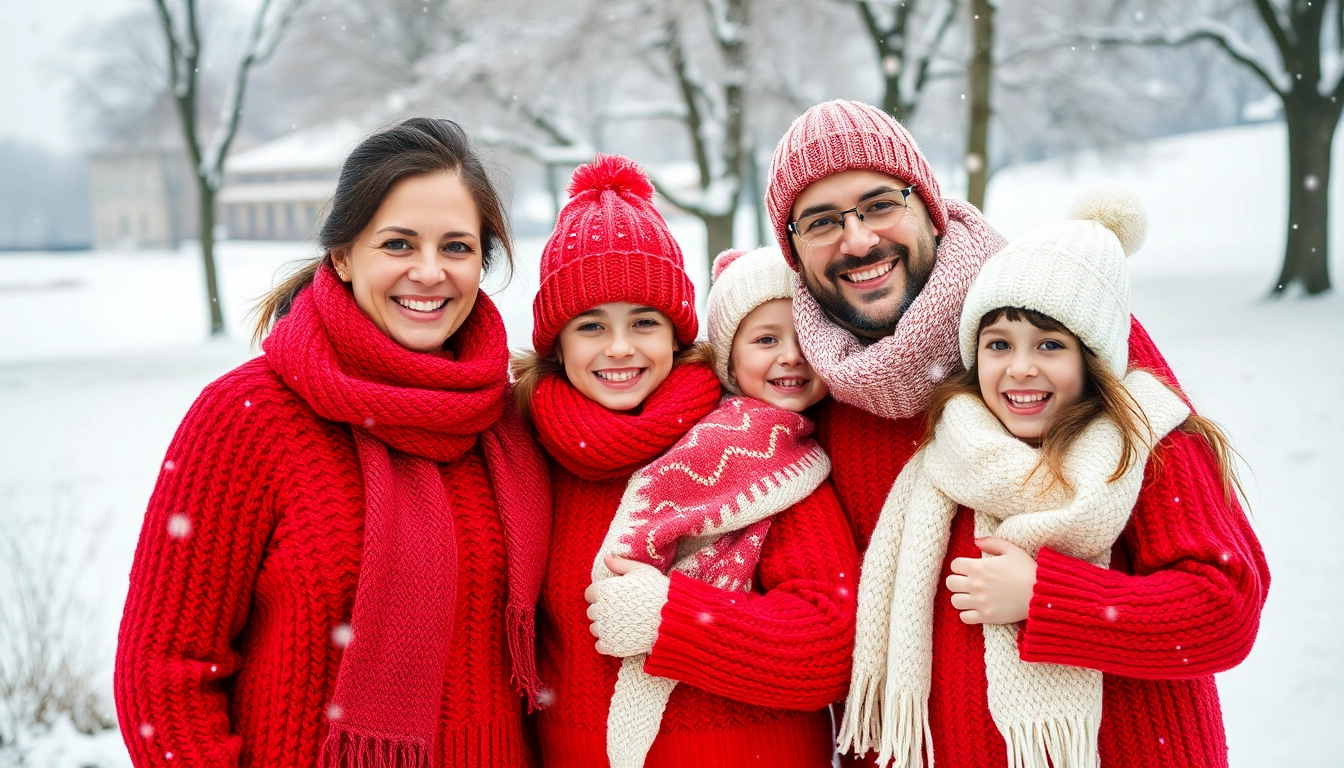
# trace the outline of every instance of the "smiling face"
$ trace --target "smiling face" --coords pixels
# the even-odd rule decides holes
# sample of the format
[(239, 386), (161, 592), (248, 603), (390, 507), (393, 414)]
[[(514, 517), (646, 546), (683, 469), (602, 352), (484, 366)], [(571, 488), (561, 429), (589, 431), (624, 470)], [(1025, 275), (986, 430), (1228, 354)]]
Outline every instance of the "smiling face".
[(743, 394), (789, 411), (801, 412), (826, 396), (828, 389), (803, 356), (796, 334), (792, 314), (791, 299), (780, 298), (763, 303), (751, 311), (739, 325), (732, 343), (728, 372)]
[[(926, 284), (935, 263), (937, 228), (933, 225), (922, 199), (917, 193), (907, 198), (908, 210), (895, 223), (871, 229), (852, 214), (846, 214), (841, 239), (826, 245), (803, 244), (797, 235), (790, 235), (806, 288), (835, 322), (861, 337), (875, 339), (892, 334), (898, 320)], [(804, 189), (794, 202), (791, 213), (793, 221), (818, 213), (845, 211), (877, 197), (890, 196), (911, 185), (879, 172), (855, 169), (840, 172), (816, 181)]]
[(395, 183), (368, 224), (351, 245), (332, 251), (332, 260), (342, 280), (351, 286), (356, 305), (375, 325), (404, 348), (422, 352), (437, 351), (462, 326), (475, 304), (482, 274), (481, 216), (475, 201), (456, 174), (446, 172), (405, 178)]
[(1024, 319), (1012, 320), (1003, 315), (979, 332), (976, 364), (981, 395), (990, 410), (1013, 436), (1034, 444), (1039, 441), (1049, 423), (1061, 410), (1078, 401), (1084, 390), (1086, 379), (1081, 342), (1067, 330), (1044, 330)]
[(674, 336), (674, 326), (666, 315), (650, 307), (627, 303), (605, 303), (579, 315), (564, 325), (557, 338), (557, 354), (569, 381), (583, 395), (612, 411), (629, 411), (637, 408), (669, 375), (678, 348)]

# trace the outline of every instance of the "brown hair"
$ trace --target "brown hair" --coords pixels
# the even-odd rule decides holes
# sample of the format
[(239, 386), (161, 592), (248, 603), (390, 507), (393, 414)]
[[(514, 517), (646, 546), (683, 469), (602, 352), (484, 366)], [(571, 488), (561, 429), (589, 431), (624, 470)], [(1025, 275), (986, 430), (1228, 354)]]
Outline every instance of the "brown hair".
[(368, 224), (393, 186), (404, 178), (443, 172), (455, 173), (471, 195), (481, 214), (483, 271), (489, 272), (501, 255), (512, 270), (512, 247), (507, 210), (489, 177), (480, 156), (463, 129), (450, 119), (412, 118), (369, 135), (350, 154), (343, 164), (328, 215), (317, 237), (323, 255), (315, 259), (298, 262), (298, 267), (258, 301), (252, 312), (255, 319), (254, 341), (259, 343), (274, 322), (288, 313), (295, 296), (312, 282), (320, 266), (331, 263), (332, 251), (351, 245)]
[[(1080, 340), (1086, 382), (1079, 400), (1061, 409), (1047, 425), (1040, 441), (1041, 457), (1033, 472), (1043, 468), (1049, 473), (1050, 487), (1058, 485), (1069, 491), (1074, 489), (1063, 473), (1064, 460), (1070, 448), (1088, 425), (1099, 416), (1109, 418), (1120, 432), (1122, 441), (1121, 457), (1115, 470), (1106, 482), (1113, 482), (1125, 474), (1138, 459), (1139, 447), (1153, 430), (1138, 404), (1117, 376)], [(1214, 454), (1222, 481), (1226, 500), (1232, 502), (1234, 486), (1244, 500), (1244, 490), (1236, 473), (1233, 458), (1237, 455), (1226, 436), (1214, 422), (1193, 412), (1177, 429), (1204, 437)], [(939, 385), (931, 394), (926, 423), (926, 441), (932, 438), (937, 423), (950, 400), (958, 394), (969, 394), (983, 401), (979, 385), (977, 360), (970, 367)], [(1012, 321), (1025, 320), (1041, 330), (1071, 333), (1061, 322), (1041, 313), (1021, 308), (1006, 307), (992, 310), (981, 318), (976, 337), (987, 327), (1002, 318)], [(1162, 459), (1160, 449), (1155, 449), (1152, 458), (1160, 469)], [(1162, 377), (1154, 374), (1163, 383), (1179, 395), (1179, 391)]]
[[(515, 352), (510, 361), (511, 374), (514, 380), (514, 393), (517, 410), (527, 421), (531, 419), (531, 401), (540, 380), (547, 375), (552, 374), (565, 375), (563, 365), (554, 357), (548, 358), (539, 356), (532, 349), (519, 352)], [(675, 353), (673, 360), (673, 367), (685, 364), (701, 364), (713, 369), (715, 353), (711, 345), (703, 341), (698, 341)]]

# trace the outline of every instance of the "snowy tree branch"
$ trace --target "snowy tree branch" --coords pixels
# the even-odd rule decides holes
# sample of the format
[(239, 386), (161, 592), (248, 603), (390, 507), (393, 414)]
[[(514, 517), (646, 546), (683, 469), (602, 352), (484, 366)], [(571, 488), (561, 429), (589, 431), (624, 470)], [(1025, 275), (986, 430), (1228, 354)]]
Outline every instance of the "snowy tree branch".
[(704, 5), (711, 22), (711, 28), (716, 39), (721, 46), (740, 44), (744, 42), (746, 38), (745, 26), (738, 20), (732, 18), (727, 0), (704, 0)]
[(1288, 37), (1293, 30), (1291, 20), (1269, 0), (1254, 0), (1257, 9), (1267, 29), (1271, 34), (1281, 55), (1285, 68), (1290, 68), (1291, 53), (1297, 45), (1297, 41)]
[(476, 131), (477, 138), (484, 144), (514, 151), (544, 165), (578, 165), (591, 161), (596, 153), (595, 149), (585, 142), (580, 144), (546, 144), (529, 140), (491, 127), (485, 127)]
[(1167, 32), (1152, 30), (1106, 30), (1083, 34), (1079, 36), (1082, 41), (1111, 45), (1181, 46), (1204, 40), (1210, 41), (1220, 46), (1228, 55), (1254, 72), (1272, 90), (1282, 97), (1292, 90), (1292, 82), (1288, 75), (1274, 72), (1273, 65), (1264, 60), (1254, 48), (1228, 27), (1212, 20), (1207, 20), (1186, 28)]

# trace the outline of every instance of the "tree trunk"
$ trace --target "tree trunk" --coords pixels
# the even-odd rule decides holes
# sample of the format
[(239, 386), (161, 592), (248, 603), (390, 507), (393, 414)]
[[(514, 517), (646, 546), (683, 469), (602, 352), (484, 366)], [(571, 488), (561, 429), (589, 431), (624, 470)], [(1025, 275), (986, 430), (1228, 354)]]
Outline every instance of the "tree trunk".
[(1340, 107), (1316, 93), (1290, 94), (1284, 101), (1289, 155), (1289, 201), (1287, 238), (1282, 269), (1271, 295), (1281, 295), (1294, 282), (1299, 282), (1310, 296), (1321, 293), (1331, 288), (1328, 270), (1329, 198), (1332, 143), (1340, 115)]
[(903, 125), (909, 118), (905, 105), (900, 97), (901, 93), (899, 70), (897, 74), (884, 74), (884, 86), (882, 102), (882, 109)]
[(707, 238), (707, 251), (711, 269), (713, 260), (721, 252), (734, 246), (734, 212), (730, 212), (726, 215), (709, 215), (701, 217), (705, 223)]
[(969, 118), (965, 162), (968, 178), (967, 201), (983, 211), (989, 171), (988, 146), (991, 92), (993, 76), (994, 18), (994, 3), (990, 0), (972, 0), (970, 7), (972, 15), (972, 53), (968, 69), (969, 85)]
[(214, 252), (215, 198), (216, 193), (205, 179), (198, 177), (200, 232), (200, 241), (211, 321), (211, 336), (222, 336), (225, 332), (219, 293)]

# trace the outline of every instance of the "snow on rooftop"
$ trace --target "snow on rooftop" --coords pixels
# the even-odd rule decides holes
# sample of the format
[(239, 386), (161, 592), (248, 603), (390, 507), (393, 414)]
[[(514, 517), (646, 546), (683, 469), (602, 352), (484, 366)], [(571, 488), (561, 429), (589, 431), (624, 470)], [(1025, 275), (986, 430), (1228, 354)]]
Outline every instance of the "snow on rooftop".
[(232, 156), (226, 161), (226, 173), (247, 173), (330, 170), (335, 174), (349, 153), (371, 130), (362, 123), (349, 119), (336, 121), (297, 131)]

